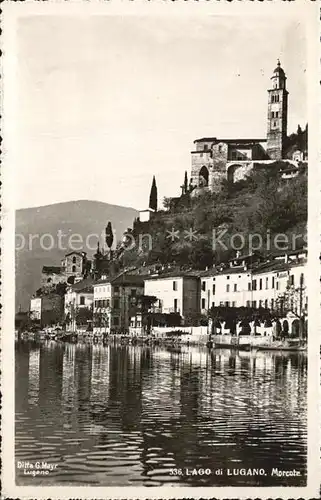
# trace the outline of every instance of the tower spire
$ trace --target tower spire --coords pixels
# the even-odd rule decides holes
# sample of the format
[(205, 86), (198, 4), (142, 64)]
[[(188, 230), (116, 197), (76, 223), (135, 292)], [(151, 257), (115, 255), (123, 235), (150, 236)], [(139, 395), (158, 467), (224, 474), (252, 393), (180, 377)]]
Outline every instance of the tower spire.
[(270, 89), (268, 89), (268, 109), (267, 132), (267, 154), (271, 159), (278, 160), (283, 158), (285, 141), (287, 136), (287, 124), (288, 102), (288, 93), (286, 89), (286, 76), (284, 71), (281, 66), (279, 58), (277, 60), (277, 66), (274, 70), (271, 79), (272, 84)]

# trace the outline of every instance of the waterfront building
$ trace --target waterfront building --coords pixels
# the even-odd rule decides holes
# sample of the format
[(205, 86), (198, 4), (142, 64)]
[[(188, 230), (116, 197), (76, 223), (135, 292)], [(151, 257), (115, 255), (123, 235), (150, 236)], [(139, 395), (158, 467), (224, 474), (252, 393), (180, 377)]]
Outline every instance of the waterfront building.
[(151, 275), (145, 280), (145, 295), (157, 297), (156, 312), (167, 314), (174, 313), (179, 313), (183, 319), (199, 314), (200, 310), (200, 303), (199, 299), (200, 295), (199, 278), (195, 274), (181, 273), (177, 272), (175, 273), (167, 273)]
[(127, 332), (130, 324), (131, 308), (136, 303), (136, 296), (144, 294), (144, 277), (140, 275), (122, 273), (114, 278), (108, 278), (104, 276), (93, 285), (94, 293), (94, 333)]
[(67, 286), (64, 302), (64, 309), (67, 326), (67, 330), (71, 331), (75, 331), (80, 328), (87, 330), (92, 323), (92, 308), (94, 299), (93, 286), (93, 281), (91, 277), (71, 285)]
[(41, 326), (45, 326), (55, 324), (61, 322), (63, 315), (63, 296), (53, 293), (48, 293), (40, 296), (35, 296), (31, 298), (30, 303), (30, 318), (39, 322)]
[(243, 265), (236, 266), (235, 262), (241, 263), (243, 258), (235, 259), (234, 264), (224, 268), (216, 268), (200, 273), (201, 286), (200, 301), (200, 309), (202, 314), (206, 314), (213, 307), (223, 306), (228, 307), (238, 307), (267, 308), (273, 310), (286, 307), (300, 316), (307, 311), (306, 276), (306, 269), (307, 255), (305, 251), (301, 250), (293, 252), (280, 254), (264, 262), (257, 262), (251, 265), (248, 260), (243, 260)]

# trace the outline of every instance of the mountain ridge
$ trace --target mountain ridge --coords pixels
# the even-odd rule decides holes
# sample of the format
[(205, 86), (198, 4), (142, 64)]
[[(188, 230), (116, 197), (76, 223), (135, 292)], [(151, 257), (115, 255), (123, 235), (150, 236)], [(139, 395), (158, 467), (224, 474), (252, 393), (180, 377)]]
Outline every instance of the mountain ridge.
[[(60, 261), (66, 252), (70, 250), (68, 244), (69, 238), (73, 235), (79, 235), (85, 243), (90, 235), (90, 248), (85, 247), (81, 249), (87, 252), (90, 258), (108, 222), (111, 221), (115, 234), (115, 240), (119, 241), (127, 228), (132, 226), (134, 220), (138, 213), (136, 209), (93, 200), (72, 200), (72, 201), (27, 208), (16, 209), (16, 308), (28, 309), (30, 297), (40, 285), (41, 270), (44, 265), (60, 265)], [(63, 236), (61, 247), (58, 238), (59, 230)], [(43, 244), (39, 243), (42, 238)]]

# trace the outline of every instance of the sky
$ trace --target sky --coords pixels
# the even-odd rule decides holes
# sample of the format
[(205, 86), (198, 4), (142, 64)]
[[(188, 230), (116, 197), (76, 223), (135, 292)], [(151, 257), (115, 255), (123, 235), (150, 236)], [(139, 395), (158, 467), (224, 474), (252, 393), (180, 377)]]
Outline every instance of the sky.
[(159, 203), (165, 196), (178, 196), (186, 169), (189, 175), (194, 139), (206, 136), (229, 138), (266, 138), (267, 92), (273, 71), (279, 58), (288, 78), (289, 102), (288, 134), (296, 130), (299, 122), (304, 127), (307, 120), (306, 97), (306, 44), (304, 27), (297, 19), (281, 17), (263, 17), (203, 16), (198, 18), (118, 16), (69, 17), (65, 16), (37, 16), (20, 18), (18, 33), (17, 74), (18, 88), (15, 117), (17, 152), (15, 170), (17, 186), (17, 209), (79, 199), (89, 199), (141, 209), (147, 208), (152, 177), (156, 177)]

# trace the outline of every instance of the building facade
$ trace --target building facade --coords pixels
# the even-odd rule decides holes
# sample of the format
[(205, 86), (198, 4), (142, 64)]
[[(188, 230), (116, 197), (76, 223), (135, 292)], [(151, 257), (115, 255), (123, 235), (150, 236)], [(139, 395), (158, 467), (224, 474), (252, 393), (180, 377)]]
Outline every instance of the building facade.
[(142, 276), (136, 275), (127, 275), (123, 274), (113, 279), (109, 279), (103, 278), (93, 285), (94, 293), (94, 333), (127, 332), (130, 325), (131, 309), (135, 303), (137, 295), (143, 295), (144, 291), (144, 281)]
[(151, 276), (145, 280), (145, 295), (156, 297), (158, 301), (157, 306), (158, 312), (166, 314), (175, 313), (179, 313), (183, 319), (187, 316), (198, 314), (200, 312), (199, 305), (199, 296), (200, 296), (199, 281), (198, 276), (174, 274), (172, 275), (159, 275)]
[(267, 308), (271, 310), (278, 310), (287, 309), (299, 316), (307, 313), (306, 268), (306, 253), (302, 251), (288, 255), (284, 255), (267, 262), (259, 264), (250, 269), (246, 266), (242, 268), (232, 267), (221, 270), (214, 269), (208, 272), (204, 272), (200, 278), (201, 282), (200, 308), (202, 314), (207, 314), (211, 307), (240, 307)]
[(93, 314), (92, 312), (94, 297), (92, 279), (90, 278), (67, 287), (66, 293), (64, 299), (64, 310), (67, 330), (75, 332), (78, 328), (84, 329), (88, 329), (92, 326)]
[(67, 282), (69, 278), (73, 277), (75, 281), (79, 280), (83, 278), (86, 272), (87, 268), (87, 259), (86, 252), (78, 252), (74, 251), (66, 254), (64, 258), (61, 262), (61, 271), (66, 277)]
[(236, 182), (245, 178), (256, 165), (265, 165), (267, 169), (270, 164), (276, 161), (283, 160), (297, 169), (304, 156), (304, 152), (296, 151), (291, 157), (287, 159), (286, 150), (288, 111), (288, 92), (286, 88), (286, 75), (279, 62), (273, 73), (271, 79), (271, 84), (268, 90), (267, 119), (267, 138), (251, 139), (222, 139), (215, 137), (205, 137), (194, 141), (194, 147), (191, 153), (191, 185), (193, 196), (208, 190), (214, 192), (221, 190), (221, 182), (226, 179), (230, 182)]
[(30, 301), (30, 319), (39, 321), (41, 327), (50, 325), (57, 324), (61, 322), (63, 318), (64, 304), (64, 300), (62, 296), (57, 294), (51, 293), (42, 295), (41, 297), (32, 297)]

